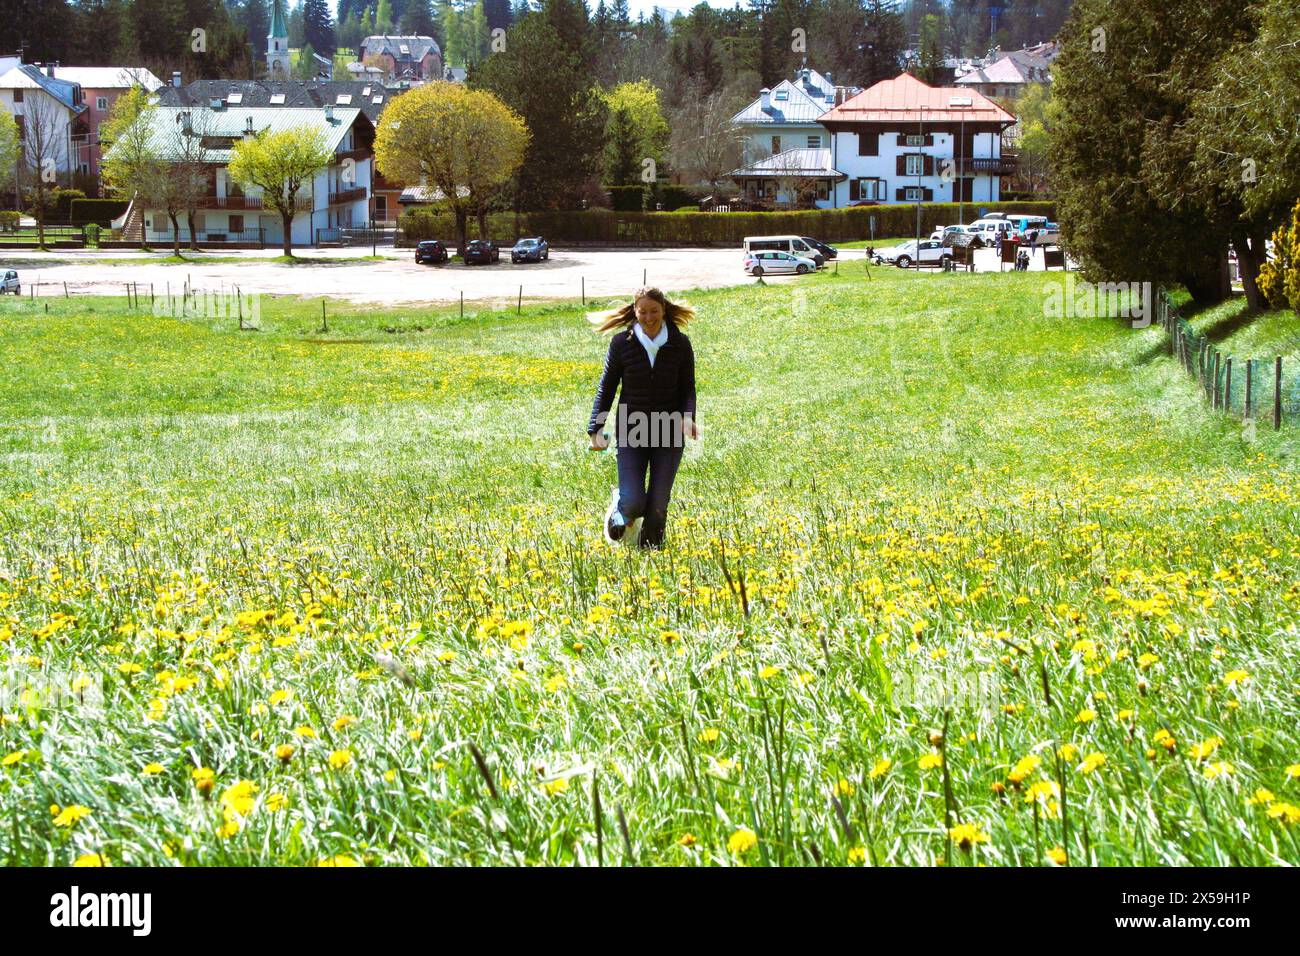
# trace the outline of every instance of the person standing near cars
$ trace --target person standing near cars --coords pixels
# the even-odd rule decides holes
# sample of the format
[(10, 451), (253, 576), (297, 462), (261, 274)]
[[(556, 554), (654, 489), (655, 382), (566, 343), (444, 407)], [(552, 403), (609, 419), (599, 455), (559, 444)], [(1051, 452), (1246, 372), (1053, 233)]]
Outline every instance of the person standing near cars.
[(605, 515), (604, 534), (609, 542), (621, 540), (637, 519), (644, 519), (638, 543), (642, 549), (662, 547), (673, 484), (684, 452), (685, 436), (699, 439), (699, 429), (694, 420), (696, 409), (695, 364), (693, 346), (681, 329), (695, 316), (693, 308), (670, 301), (660, 289), (646, 286), (638, 289), (630, 302), (608, 312), (588, 315), (598, 332), (616, 330), (609, 345), (587, 428), (591, 450), (607, 448), (609, 436), (601, 431), (621, 386), (615, 429), (618, 482)]

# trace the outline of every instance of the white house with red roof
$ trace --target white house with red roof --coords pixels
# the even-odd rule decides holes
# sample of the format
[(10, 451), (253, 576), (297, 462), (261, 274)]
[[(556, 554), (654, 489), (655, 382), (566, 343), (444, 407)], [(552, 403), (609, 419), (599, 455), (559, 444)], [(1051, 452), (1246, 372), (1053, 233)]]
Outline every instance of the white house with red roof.
[(1001, 155), (1002, 131), (1015, 123), (1015, 117), (978, 92), (955, 87), (931, 87), (907, 72), (893, 79), (881, 81), (823, 114), (818, 121), (831, 135), (831, 201), (825, 205), (836, 208), (863, 202), (895, 203), (912, 202), (996, 202), (1000, 199), (1001, 177), (1014, 173), (1015, 159)]

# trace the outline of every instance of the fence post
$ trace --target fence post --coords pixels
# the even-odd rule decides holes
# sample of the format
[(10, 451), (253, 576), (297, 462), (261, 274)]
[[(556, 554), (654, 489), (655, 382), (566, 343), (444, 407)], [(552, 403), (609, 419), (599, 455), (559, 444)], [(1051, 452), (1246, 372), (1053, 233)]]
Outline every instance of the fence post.
[(1231, 413), (1231, 396), (1232, 374), (1232, 367), (1233, 361), (1232, 357), (1228, 357), (1225, 364), (1225, 376), (1223, 406), (1225, 412)]
[(1221, 352), (1216, 349), (1214, 359), (1212, 390), (1212, 408), (1216, 409), (1220, 408), (1221, 395), (1220, 384), (1221, 362)]
[(1274, 430), (1280, 429), (1282, 417), (1282, 367), (1283, 361), (1281, 356), (1277, 356), (1275, 360), (1274, 399)]
[(1244, 403), (1244, 417), (1248, 419), (1251, 415), (1253, 394), (1253, 368), (1254, 360), (1246, 359), (1246, 370), (1245, 388)]

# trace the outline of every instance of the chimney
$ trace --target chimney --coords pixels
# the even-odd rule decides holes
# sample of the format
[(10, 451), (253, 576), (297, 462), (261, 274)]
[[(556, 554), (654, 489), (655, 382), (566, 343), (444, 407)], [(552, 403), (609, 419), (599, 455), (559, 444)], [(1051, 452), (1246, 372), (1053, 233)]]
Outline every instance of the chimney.
[(770, 89), (765, 87), (760, 90), (760, 107), (763, 112), (770, 112)]
[(173, 71), (171, 77), (171, 86), (178, 88), (182, 86), (182, 75), (180, 71)]
[(57, 61), (48, 64), (46, 69), (48, 77), (55, 78), (55, 70), (58, 64)]
[(324, 114), (326, 122), (333, 123), (334, 119), (333, 110), (333, 104), (326, 104), (324, 107)]

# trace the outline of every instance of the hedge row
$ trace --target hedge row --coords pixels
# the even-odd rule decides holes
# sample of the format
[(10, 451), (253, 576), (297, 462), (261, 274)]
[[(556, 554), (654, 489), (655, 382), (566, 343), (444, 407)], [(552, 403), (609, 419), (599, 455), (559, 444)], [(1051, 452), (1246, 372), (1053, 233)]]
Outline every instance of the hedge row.
[[(775, 234), (810, 235), (829, 242), (871, 239), (871, 216), (875, 216), (875, 237), (912, 235), (916, 227), (916, 204), (782, 212), (699, 213), (694, 215), (676, 215), (664, 212), (621, 212), (607, 210), (520, 212), (517, 222), (514, 212), (489, 215), (489, 234), (500, 242), (525, 236), (542, 235), (551, 243), (636, 241), (682, 245), (740, 243), (745, 236)], [(455, 235), (453, 216), (425, 207), (405, 211), (399, 223), (405, 245), (426, 239), (452, 239)], [(965, 220), (972, 221), (981, 211), (1029, 214), (1055, 219), (1054, 202), (1026, 201), (964, 204)], [(922, 233), (959, 221), (958, 203), (920, 204)], [(470, 237), (477, 234), (471, 220)]]
[(71, 205), (69, 220), (73, 225), (83, 225), (94, 223), (104, 227), (111, 227), (112, 220), (118, 217), (129, 207), (128, 200), (104, 199), (73, 199)]

